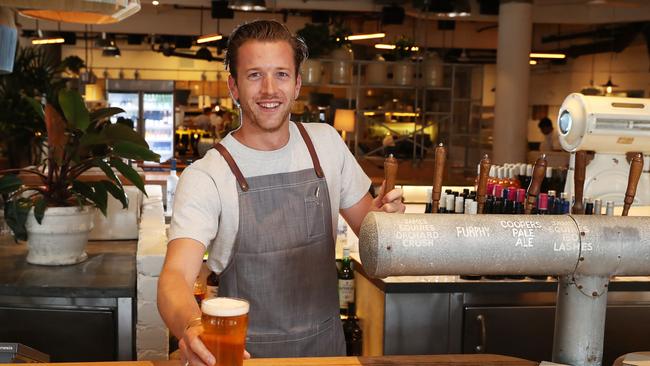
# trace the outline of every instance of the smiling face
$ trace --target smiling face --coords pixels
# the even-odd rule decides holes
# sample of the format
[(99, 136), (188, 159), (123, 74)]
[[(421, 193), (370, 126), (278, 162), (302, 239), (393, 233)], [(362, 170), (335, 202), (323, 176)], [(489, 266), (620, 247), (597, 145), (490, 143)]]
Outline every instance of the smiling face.
[(285, 41), (278, 41), (264, 42), (253, 40), (248, 40), (237, 51), (237, 79), (229, 78), (229, 87), (233, 97), (240, 102), (242, 114), (242, 130), (258, 133), (268, 132), (273, 133), (288, 125), (291, 107), (299, 92), (301, 83), (300, 76), (296, 75), (293, 51), (289, 43)]

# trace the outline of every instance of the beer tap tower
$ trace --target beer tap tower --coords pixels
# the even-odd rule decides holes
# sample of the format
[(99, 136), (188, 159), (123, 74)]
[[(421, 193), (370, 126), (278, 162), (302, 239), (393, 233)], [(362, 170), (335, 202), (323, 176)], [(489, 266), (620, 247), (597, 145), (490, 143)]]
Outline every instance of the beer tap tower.
[(650, 99), (591, 96), (587, 96), (577, 93), (573, 93), (566, 97), (559, 111), (557, 122), (560, 145), (567, 151), (572, 153), (564, 191), (570, 196), (575, 194), (574, 177), (576, 161), (576, 152), (580, 150), (591, 150), (595, 152), (594, 159), (587, 164), (584, 180), (584, 196), (605, 201), (615, 201), (618, 206), (623, 205), (630, 168), (626, 153), (639, 152), (644, 155), (643, 173), (641, 174), (635, 204), (650, 205)]
[[(616, 217), (597, 215), (583, 215), (578, 204), (573, 215), (552, 216), (540, 215), (446, 215), (369, 213), (363, 221), (360, 232), (360, 257), (366, 273), (374, 277), (420, 275), (498, 275), (517, 274), (558, 276), (555, 328), (553, 344), (553, 361), (573, 365), (597, 366), (602, 364), (605, 320), (610, 276), (650, 276), (650, 217)], [(578, 173), (567, 177), (567, 191), (573, 192), (573, 185), (581, 186), (586, 183), (584, 194), (592, 197), (624, 203), (624, 216), (633, 203), (650, 204), (650, 177), (647, 166), (650, 159), (643, 159), (642, 152), (650, 152), (650, 99), (589, 97), (572, 93), (564, 101), (558, 121), (562, 146), (573, 153), (572, 168), (576, 167), (575, 152), (579, 150), (596, 150), (596, 156), (583, 172), (585, 160), (584, 151), (577, 154)], [(528, 194), (527, 204), (532, 207), (536, 199), (537, 188), (531, 187)], [(631, 164), (627, 162), (626, 152), (639, 151), (631, 158)], [(545, 164), (543, 157), (538, 162), (540, 177)], [(580, 198), (582, 192), (578, 188), (576, 197)]]

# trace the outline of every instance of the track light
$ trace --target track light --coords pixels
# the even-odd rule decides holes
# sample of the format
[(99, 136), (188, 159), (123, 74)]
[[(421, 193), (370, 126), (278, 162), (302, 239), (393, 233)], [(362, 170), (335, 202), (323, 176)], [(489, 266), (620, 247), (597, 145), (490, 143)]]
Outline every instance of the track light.
[(541, 58), (558, 59), (562, 59), (566, 58), (566, 54), (558, 53), (531, 53), (530, 52), (529, 57), (534, 58)]
[(208, 34), (200, 36), (197, 40), (197, 43), (200, 44), (217, 41), (222, 39), (224, 37), (220, 34), (214, 33), (216, 34)]
[(363, 34), (351, 35), (346, 37), (346, 40), (352, 41), (357, 40), (361, 40), (372, 39), (383, 38), (385, 37), (385, 33), (374, 33), (370, 34)]
[(104, 49), (102, 52), (102, 56), (109, 57), (113, 57), (118, 58), (121, 56), (121, 52), (119, 48), (111, 48), (107, 49)]

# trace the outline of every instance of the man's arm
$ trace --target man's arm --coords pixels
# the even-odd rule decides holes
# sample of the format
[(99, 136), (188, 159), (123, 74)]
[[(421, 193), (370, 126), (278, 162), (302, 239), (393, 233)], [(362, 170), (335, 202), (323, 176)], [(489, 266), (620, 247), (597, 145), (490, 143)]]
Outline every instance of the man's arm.
[[(188, 328), (191, 320), (201, 317), (201, 312), (193, 295), (193, 285), (199, 273), (206, 247), (196, 240), (185, 238), (180, 238), (171, 241), (168, 245), (165, 261), (159, 279), (157, 300), (158, 308), (162, 318), (170, 330), (179, 340), (179, 346), (185, 357), (193, 366), (210, 365), (214, 363), (214, 359), (211, 354), (199, 339), (200, 328), (196, 327)], [(200, 325), (198, 322), (191, 325)]]
[(374, 200), (368, 192), (355, 204), (348, 208), (340, 210), (341, 214), (356, 235), (359, 235), (360, 226), (367, 213), (371, 211), (380, 211), (392, 213), (404, 213), (405, 209), (405, 206), (402, 201), (402, 190), (398, 188), (392, 190), (384, 195), (383, 193), (385, 182), (383, 182), (378, 195)]

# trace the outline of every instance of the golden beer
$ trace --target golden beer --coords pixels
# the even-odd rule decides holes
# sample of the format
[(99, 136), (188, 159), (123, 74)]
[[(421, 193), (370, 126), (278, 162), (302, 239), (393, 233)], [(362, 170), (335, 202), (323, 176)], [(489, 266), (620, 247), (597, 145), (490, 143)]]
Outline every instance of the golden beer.
[(201, 303), (203, 333), (199, 336), (208, 349), (214, 356), (216, 360), (215, 366), (241, 366), (243, 363), (243, 355), (244, 351), (248, 320), (249, 303), (245, 300), (232, 298), (219, 297), (205, 300)]

